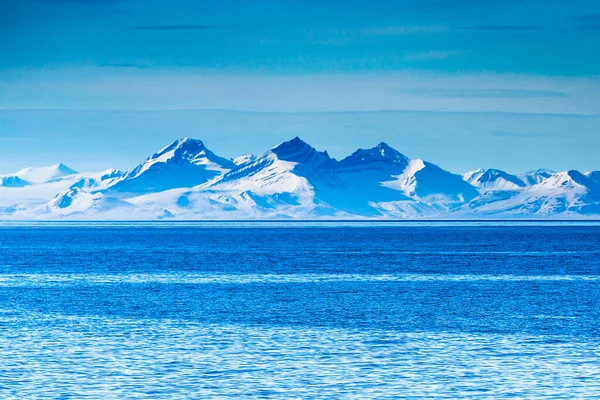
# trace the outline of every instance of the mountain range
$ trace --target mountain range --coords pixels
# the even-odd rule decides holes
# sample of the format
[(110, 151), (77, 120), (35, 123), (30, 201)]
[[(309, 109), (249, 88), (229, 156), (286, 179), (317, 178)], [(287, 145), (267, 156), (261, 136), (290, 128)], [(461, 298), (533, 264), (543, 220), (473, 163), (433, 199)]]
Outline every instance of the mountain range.
[(544, 169), (513, 175), (499, 169), (480, 169), (460, 175), (454, 174), (432, 163), (419, 159), (411, 159), (383, 142), (370, 149), (360, 149), (339, 161), (296, 137), (273, 148), (258, 156), (248, 154), (232, 159), (221, 157), (208, 149), (201, 140), (186, 138), (175, 141), (127, 171), (112, 169), (94, 173), (80, 173), (62, 164), (41, 168), (27, 168), (13, 174), (0, 176), (0, 218), (20, 220), (43, 219), (141, 220), (170, 218), (187, 220), (210, 219), (452, 219), (547, 218), (600, 218), (600, 171), (582, 173), (575, 170), (556, 172)]

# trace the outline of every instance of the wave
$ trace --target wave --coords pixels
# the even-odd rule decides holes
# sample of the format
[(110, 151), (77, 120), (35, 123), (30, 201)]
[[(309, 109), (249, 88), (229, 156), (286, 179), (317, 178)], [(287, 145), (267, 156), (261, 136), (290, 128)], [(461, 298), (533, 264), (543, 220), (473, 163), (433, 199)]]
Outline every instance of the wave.
[(79, 285), (114, 284), (264, 284), (320, 283), (341, 282), (474, 282), (485, 281), (530, 282), (567, 281), (600, 282), (600, 275), (527, 275), (505, 274), (498, 275), (482, 274), (339, 274), (216, 274), (194, 273), (148, 273), (126, 274), (66, 274), (0, 274), (0, 287), (15, 287)]

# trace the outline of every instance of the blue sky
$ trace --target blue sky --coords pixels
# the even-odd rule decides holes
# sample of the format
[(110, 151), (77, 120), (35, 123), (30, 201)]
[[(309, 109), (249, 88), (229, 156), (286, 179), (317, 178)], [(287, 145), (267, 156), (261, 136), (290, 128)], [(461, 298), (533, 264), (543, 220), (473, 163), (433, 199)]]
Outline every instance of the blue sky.
[(260, 152), (296, 135), (339, 158), (359, 147), (370, 147), (383, 140), (411, 157), (425, 158), (457, 173), (480, 167), (495, 167), (517, 172), (539, 167), (588, 170), (600, 169), (596, 148), (600, 147), (600, 1), (515, 0), (300, 1), (292, 0), (268, 1), (40, 0), (0, 0), (0, 173), (8, 173), (26, 166), (63, 162), (79, 170), (129, 167), (170, 141), (182, 136), (200, 137), (217, 153), (231, 158), (245, 151)]

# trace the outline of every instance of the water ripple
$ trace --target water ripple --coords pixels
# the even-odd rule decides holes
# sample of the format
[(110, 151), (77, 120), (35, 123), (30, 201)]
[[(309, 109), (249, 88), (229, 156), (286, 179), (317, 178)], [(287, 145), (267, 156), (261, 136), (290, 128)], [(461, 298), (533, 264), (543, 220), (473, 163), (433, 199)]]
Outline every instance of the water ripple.
[(0, 274), (0, 287), (24, 287), (74, 285), (119, 284), (246, 284), (266, 283), (271, 284), (304, 283), (351, 282), (476, 282), (484, 281), (539, 282), (567, 281), (588, 282), (600, 282), (600, 275), (516, 275), (508, 274), (496, 275), (474, 274), (465, 275), (451, 274), (308, 274), (217, 274), (195, 273), (147, 273), (125, 274), (43, 274)]
[(320, 398), (471, 397), (534, 397), (541, 398), (586, 397), (593, 393), (600, 393), (599, 342), (548, 337), (544, 338), (519, 335), (436, 334), (425, 332), (402, 333), (382, 330), (364, 331), (355, 330), (234, 325), (207, 325), (164, 320), (136, 320), (48, 315), (30, 315), (1, 321), (12, 329), (0, 331), (0, 397), (36, 398), (70, 396), (78, 398), (164, 398), (179, 399), (220, 397), (266, 398)]

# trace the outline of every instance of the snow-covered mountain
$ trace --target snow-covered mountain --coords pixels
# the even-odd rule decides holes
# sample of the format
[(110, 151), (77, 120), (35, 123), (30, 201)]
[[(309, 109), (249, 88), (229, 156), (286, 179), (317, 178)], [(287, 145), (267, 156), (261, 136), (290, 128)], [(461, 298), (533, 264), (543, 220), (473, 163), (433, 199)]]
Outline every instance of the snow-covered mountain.
[(147, 159), (142, 163), (126, 172), (123, 176), (112, 185), (110, 189), (114, 191), (133, 193), (145, 193), (161, 191), (182, 187), (192, 187), (206, 182), (219, 176), (235, 167), (235, 164), (231, 161), (216, 155), (205, 147), (202, 141), (195, 139), (186, 138), (175, 141)]
[(600, 216), (600, 183), (578, 171), (573, 170), (554, 174), (537, 184), (527, 187), (511, 196), (495, 196), (486, 193), (469, 204), (473, 212), (479, 215), (492, 216), (510, 216), (514, 217), (541, 216), (549, 217), (554, 216), (576, 216), (595, 215)]
[[(105, 214), (117, 209), (121, 211), (134, 209), (135, 207), (126, 201), (119, 198), (110, 196), (102, 192), (90, 192), (75, 186), (73, 186), (50, 201), (46, 206), (45, 211), (56, 216), (67, 216), (75, 214)], [(116, 217), (120, 214), (116, 212)]]
[(33, 182), (38, 183), (50, 181), (56, 179), (63, 178), (63, 177), (77, 174), (77, 171), (74, 170), (61, 163), (49, 166), (36, 168), (25, 168), (14, 174), (17, 177), (29, 182)]
[(509, 191), (519, 190), (527, 186), (525, 182), (516, 176), (507, 173), (501, 170), (495, 169), (477, 169), (477, 170), (469, 172), (463, 175), (463, 179), (472, 185), (480, 189), (489, 190), (511, 190)]
[(324, 200), (351, 214), (374, 216), (392, 214), (397, 217), (415, 217), (421, 215), (430, 215), (447, 212), (477, 195), (476, 190), (462, 180), (460, 176), (452, 174), (429, 162), (417, 159), (413, 161), (384, 142), (370, 149), (360, 149), (339, 162), (327, 164), (333, 177), (327, 183)]
[(44, 168), (28, 168), (13, 174), (0, 177), (0, 218), (29, 219), (75, 218), (80, 219), (153, 219), (168, 218), (191, 219), (372, 218), (555, 218), (600, 218), (600, 172), (569, 171), (556, 173), (546, 170), (539, 170), (516, 176), (497, 169), (479, 169), (460, 176), (429, 162), (408, 157), (383, 142), (370, 149), (360, 149), (340, 160), (330, 157), (327, 152), (317, 150), (297, 137), (273, 148), (258, 156), (244, 155), (232, 160), (217, 156), (199, 140), (186, 138), (173, 142), (128, 171), (109, 170), (96, 173), (78, 173), (62, 164)]
[(530, 186), (540, 183), (551, 176), (557, 172), (547, 169), (538, 169), (536, 170), (527, 172), (519, 176), (519, 179), (525, 183)]

